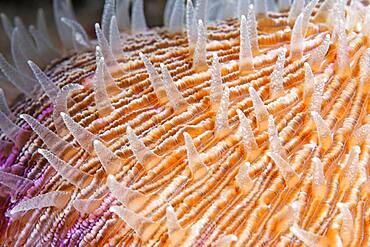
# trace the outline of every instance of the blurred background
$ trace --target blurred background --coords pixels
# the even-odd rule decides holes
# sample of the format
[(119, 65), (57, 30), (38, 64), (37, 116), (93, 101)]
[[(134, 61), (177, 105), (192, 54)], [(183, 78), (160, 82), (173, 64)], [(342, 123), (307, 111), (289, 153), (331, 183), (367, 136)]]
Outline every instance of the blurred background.
[[(20, 16), (26, 25), (27, 26), (36, 23), (36, 15), (39, 8), (44, 10), (47, 23), (50, 24), (50, 29), (51, 33), (55, 30), (52, 6), (52, 0), (0, 0), (0, 12), (6, 14), (12, 22), (15, 16)], [(90, 37), (95, 37), (94, 28), (94, 24), (99, 21), (102, 15), (104, 0), (71, 0), (75, 11), (77, 20), (84, 26)], [(144, 7), (147, 24), (149, 26), (159, 26), (163, 24), (163, 13), (166, 0), (144, 0)], [(10, 61), (12, 61), (10, 51), (10, 42), (6, 36), (2, 25), (0, 23), (0, 52)], [(2, 78), (0, 78), (0, 87), (3, 88), (10, 104), (18, 94), (18, 91), (8, 82), (7, 82)]]

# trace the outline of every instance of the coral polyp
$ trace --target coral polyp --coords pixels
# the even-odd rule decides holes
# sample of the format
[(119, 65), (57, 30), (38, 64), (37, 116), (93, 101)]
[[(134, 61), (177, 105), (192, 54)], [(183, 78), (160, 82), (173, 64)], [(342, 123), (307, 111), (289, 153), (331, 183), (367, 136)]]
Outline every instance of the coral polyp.
[(25, 96), (10, 107), (6, 103), (4, 92), (0, 91), (1, 164), (0, 177), (1, 199), (1, 224), (0, 245), (5, 246), (370, 246), (370, 114), (369, 91), (370, 69), (370, 8), (367, 1), (320, 0), (302, 1), (247, 1), (169, 0), (164, 15), (165, 27), (147, 28), (142, 0), (106, 0), (101, 23), (95, 25), (96, 39), (91, 39), (75, 18), (69, 0), (54, 0), (54, 9), (59, 45), (52, 43), (41, 11), (36, 26), (27, 30), (19, 18), (13, 23), (4, 15), (0, 16), (11, 42), (13, 64), (0, 55), (0, 70)]

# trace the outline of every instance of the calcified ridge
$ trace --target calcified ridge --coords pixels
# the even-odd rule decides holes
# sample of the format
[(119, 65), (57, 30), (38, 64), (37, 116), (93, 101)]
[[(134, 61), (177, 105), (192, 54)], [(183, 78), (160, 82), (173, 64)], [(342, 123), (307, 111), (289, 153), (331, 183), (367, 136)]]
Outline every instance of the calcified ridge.
[(164, 27), (149, 29), (146, 24), (143, 0), (106, 0), (101, 22), (95, 25), (96, 39), (89, 36), (77, 21), (69, 0), (54, 0), (54, 13), (59, 42), (53, 43), (42, 11), (38, 12), (36, 24), (28, 29), (18, 17), (13, 21), (1, 13), (2, 24), (11, 44), (12, 63), (0, 55), (0, 72), (23, 93), (23, 98), (10, 107), (6, 103), (4, 90), (0, 90), (0, 154), (1, 246), (341, 246), (370, 246), (370, 109), (369, 96), (370, 64), (370, 8), (367, 1), (315, 0), (305, 5), (305, 1), (246, 1), (168, 0), (164, 15)]

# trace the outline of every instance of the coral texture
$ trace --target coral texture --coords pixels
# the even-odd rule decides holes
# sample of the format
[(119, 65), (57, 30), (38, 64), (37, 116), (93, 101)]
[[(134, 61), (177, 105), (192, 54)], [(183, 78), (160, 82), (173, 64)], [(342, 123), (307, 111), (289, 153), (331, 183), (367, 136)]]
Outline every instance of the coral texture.
[(0, 245), (7, 246), (370, 246), (370, 105), (369, 101), (370, 75), (370, 10), (366, 1), (319, 0), (306, 1), (255, 1), (254, 5), (246, 1), (197, 1), (169, 0), (164, 15), (165, 27), (147, 29), (142, 0), (126, 1), (106, 0), (101, 23), (95, 25), (97, 40), (91, 39), (75, 18), (69, 2), (65, 0), (54, 0), (54, 12), (60, 43), (57, 47), (51, 40), (41, 11), (36, 26), (27, 30), (19, 18), (12, 24), (5, 15), (0, 16), (12, 44), (13, 65), (0, 56), (0, 70), (25, 96), (9, 109), (4, 98), (4, 92), (0, 90), (1, 166), (0, 174), (1, 212)]

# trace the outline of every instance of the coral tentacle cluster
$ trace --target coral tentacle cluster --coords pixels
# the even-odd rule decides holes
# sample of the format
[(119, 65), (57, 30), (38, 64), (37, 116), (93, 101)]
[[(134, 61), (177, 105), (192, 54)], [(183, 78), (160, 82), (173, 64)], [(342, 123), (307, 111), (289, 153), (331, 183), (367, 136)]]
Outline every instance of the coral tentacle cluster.
[(370, 61), (370, 8), (367, 1), (322, 0), (304, 1), (263, 1), (214, 1), (169, 0), (164, 13), (164, 27), (149, 29), (146, 24), (142, 0), (133, 0), (129, 19), (129, 0), (106, 0), (101, 23), (95, 25), (96, 40), (92, 40), (75, 18), (69, 0), (54, 0), (54, 15), (60, 42), (59, 47), (51, 41), (42, 12), (38, 15), (37, 25), (27, 30), (21, 20), (16, 18), (14, 24), (4, 15), (0, 17), (12, 44), (13, 65), (0, 55), (0, 68), (5, 77), (23, 93), (24, 97), (9, 108), (6, 103), (4, 92), (0, 90), (1, 166), (0, 175), (1, 209), (0, 245), (8, 246), (370, 246), (370, 105), (369, 101)]

